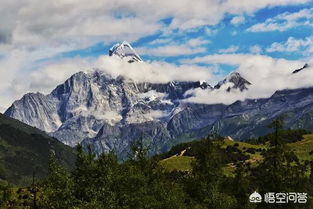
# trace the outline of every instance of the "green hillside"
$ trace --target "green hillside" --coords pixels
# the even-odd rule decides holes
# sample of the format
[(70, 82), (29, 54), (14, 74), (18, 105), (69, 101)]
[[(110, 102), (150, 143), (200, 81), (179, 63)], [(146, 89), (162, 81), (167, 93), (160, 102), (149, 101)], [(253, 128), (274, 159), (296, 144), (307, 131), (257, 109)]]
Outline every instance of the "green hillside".
[[(0, 199), (0, 208), (36, 208), (33, 199), (36, 193), (38, 198), (36, 204), (40, 208), (75, 208), (88, 209), (92, 208), (101, 209), (131, 209), (135, 208), (142, 209), (150, 208), (155, 209), (205, 209), (209, 208), (224, 209), (306, 208), (311, 209), (313, 205), (313, 159), (312, 151), (313, 135), (298, 135), (304, 130), (285, 130), (281, 133), (276, 129), (273, 134), (249, 140), (250, 143), (233, 141), (230, 137), (224, 138), (212, 133), (205, 139), (176, 145), (168, 152), (153, 157), (149, 157), (147, 148), (141, 140), (134, 143), (128, 160), (119, 163), (117, 156), (113, 153), (103, 154), (97, 157), (91, 148), (84, 152), (82, 146), (77, 146), (75, 167), (70, 171), (55, 161), (50, 162), (50, 175), (43, 180), (26, 188), (13, 188), (9, 186), (0, 187), (0, 193), (4, 198)], [(264, 194), (271, 192), (291, 191), (307, 193), (307, 204), (300, 205), (296, 202), (289, 202), (281, 207), (264, 202), (256, 204), (249, 201), (249, 196), (255, 191)]]
[(313, 160), (313, 134), (307, 134), (309, 135), (304, 135), (304, 139), (300, 141), (288, 144), (288, 147), (293, 151), (294, 151), (297, 156), (302, 160)]
[[(194, 143), (186, 143), (175, 147), (170, 151), (160, 156), (161, 157), (160, 164), (168, 171), (178, 170), (179, 171), (190, 171), (192, 166), (190, 166), (195, 156), (190, 156), (186, 151), (184, 155), (181, 155), (181, 151), (185, 149), (191, 148)], [(226, 138), (223, 141), (222, 147), (227, 153), (227, 147), (236, 147), (236, 150), (232, 150), (236, 152), (237, 148), (243, 155), (248, 155), (250, 159), (246, 159), (245, 162), (249, 162), (254, 165), (261, 161), (262, 157), (261, 152), (269, 147), (263, 144), (252, 144), (244, 142), (230, 140)], [(286, 144), (286, 147), (293, 151), (297, 155), (299, 159), (303, 161), (308, 160), (313, 160), (313, 134), (304, 135), (302, 140)], [(228, 173), (235, 170), (234, 163), (239, 162), (236, 160), (228, 163), (228, 167), (225, 168), (225, 171)], [(179, 149), (176, 148), (179, 147)]]
[(44, 133), (37, 129), (10, 118), (0, 113), (0, 180), (8, 181), (15, 184), (22, 185), (28, 184), (31, 180), (34, 172), (37, 178), (45, 177), (48, 173), (48, 167), (49, 157), (51, 153), (55, 153), (56, 158), (66, 167), (73, 167), (75, 160), (75, 154), (73, 149), (50, 137)]

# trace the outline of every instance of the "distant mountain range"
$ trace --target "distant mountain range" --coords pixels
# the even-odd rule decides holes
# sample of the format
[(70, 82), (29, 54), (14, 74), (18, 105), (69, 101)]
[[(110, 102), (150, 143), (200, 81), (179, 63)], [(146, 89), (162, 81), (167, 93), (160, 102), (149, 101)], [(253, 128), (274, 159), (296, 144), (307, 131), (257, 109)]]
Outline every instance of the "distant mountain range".
[[(152, 153), (159, 153), (167, 150), (174, 144), (205, 136), (212, 131), (241, 140), (269, 133), (267, 126), (273, 118), (284, 115), (286, 119), (286, 126), (294, 128), (306, 128), (312, 131), (313, 101), (313, 88), (279, 91), (269, 98), (265, 99), (247, 100), (242, 102), (238, 101), (230, 105), (220, 104), (196, 104), (180, 102), (190, 96), (185, 93), (189, 90), (199, 88), (204, 91), (215, 91), (223, 86), (228, 92), (234, 89), (245, 91), (253, 84), (248, 81), (237, 72), (231, 73), (223, 80), (213, 87), (203, 81), (193, 82), (171, 82), (163, 84), (143, 83), (137, 83), (129, 79), (122, 77), (113, 78), (107, 74), (96, 70), (91, 73), (76, 73), (63, 83), (55, 88), (50, 94), (46, 95), (39, 93), (30, 93), (25, 95), (19, 100), (14, 102), (5, 114), (44, 131), (68, 145), (73, 146), (81, 143), (85, 146), (91, 143), (97, 153), (108, 152), (113, 150), (122, 158), (126, 156), (130, 145), (134, 140), (143, 139), (149, 146)], [(141, 58), (127, 42), (123, 42), (112, 47), (108, 53), (112, 56), (117, 56), (130, 62), (142, 62)]]

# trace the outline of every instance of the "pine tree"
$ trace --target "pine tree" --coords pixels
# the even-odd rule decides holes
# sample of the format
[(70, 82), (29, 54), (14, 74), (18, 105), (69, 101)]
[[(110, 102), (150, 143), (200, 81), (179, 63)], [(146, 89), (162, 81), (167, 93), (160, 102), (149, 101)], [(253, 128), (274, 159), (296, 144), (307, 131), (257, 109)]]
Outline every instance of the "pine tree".
[[(268, 192), (283, 192), (298, 191), (305, 192), (305, 186), (307, 182), (306, 172), (308, 168), (306, 164), (300, 161), (296, 155), (284, 145), (283, 141), (279, 133), (280, 130), (283, 126), (283, 121), (280, 119), (278, 119), (273, 121), (270, 127), (274, 128), (274, 136), (270, 142), (270, 147), (263, 155), (263, 160), (256, 169), (253, 170), (254, 179), (258, 186), (260, 193), (264, 194)], [(274, 206), (270, 204), (265, 205), (261, 204), (260, 208), (293, 208), (298, 207), (293, 204), (283, 205), (284, 206), (275, 204)]]
[(96, 184), (96, 179), (98, 178), (97, 173), (97, 167), (96, 156), (92, 149), (91, 145), (87, 147), (87, 152), (83, 152), (83, 146), (79, 145), (77, 147), (77, 153), (75, 170), (72, 172), (74, 184), (74, 193), (75, 197), (80, 203), (80, 207), (94, 207), (97, 203), (95, 202), (96, 198), (95, 194), (96, 194), (99, 188)]
[(256, 205), (249, 202), (249, 195), (251, 194), (250, 183), (251, 185), (250, 179), (248, 175), (249, 171), (248, 172), (245, 166), (247, 166), (243, 163), (240, 163), (236, 168), (235, 173), (235, 177), (233, 178), (232, 189), (231, 193), (234, 195), (237, 201), (237, 209), (251, 209), (256, 207)]
[(225, 193), (221, 187), (223, 180), (223, 172), (222, 168), (225, 166), (225, 162), (223, 159), (222, 151), (220, 147), (221, 140), (216, 140), (214, 144), (211, 139), (206, 139), (203, 146), (198, 146), (196, 152), (197, 153), (195, 163), (194, 161), (192, 172), (192, 177), (187, 184), (188, 189), (187, 191), (190, 196), (192, 200), (192, 207), (204, 207), (220, 209), (234, 208), (236, 204), (235, 198)]
[(141, 139), (133, 144), (132, 148), (131, 159), (125, 162), (121, 165), (116, 185), (116, 189), (118, 196), (118, 206), (121, 208), (130, 209), (134, 208), (139, 209), (151, 208), (152, 209), (185, 209), (184, 200), (185, 200), (183, 191), (179, 185), (167, 179), (162, 168), (160, 167), (156, 161), (147, 157), (147, 153), (148, 149), (143, 144)]
[(62, 166), (58, 163), (56, 158), (54, 154), (51, 154), (49, 164), (49, 175), (47, 179), (46, 178), (42, 185), (42, 190), (43, 196), (41, 199), (40, 203), (44, 208), (59, 209), (65, 209), (70, 208), (75, 205), (75, 200), (73, 194), (73, 182), (70, 173)]

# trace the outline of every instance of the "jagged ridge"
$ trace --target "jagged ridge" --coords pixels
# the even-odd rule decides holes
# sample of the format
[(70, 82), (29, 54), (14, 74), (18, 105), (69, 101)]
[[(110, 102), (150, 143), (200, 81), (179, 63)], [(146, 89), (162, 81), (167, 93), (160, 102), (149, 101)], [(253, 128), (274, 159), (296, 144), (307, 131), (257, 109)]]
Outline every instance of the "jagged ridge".
[[(201, 104), (189, 104), (180, 101), (186, 98), (185, 94), (188, 90), (200, 88), (204, 91), (225, 88), (228, 92), (237, 89), (241, 91), (247, 90), (251, 83), (245, 79), (237, 72), (233, 72), (213, 88), (205, 82), (171, 82), (163, 84), (137, 83), (129, 79), (121, 77), (114, 78), (98, 70), (91, 73), (79, 72), (57, 87), (48, 95), (36, 94), (27, 94), (21, 100), (15, 101), (5, 114), (45, 131), (67, 144), (73, 146), (80, 143), (93, 145), (97, 153), (115, 150), (121, 158), (125, 157), (130, 144), (135, 140), (144, 139), (150, 146), (153, 153), (165, 151), (174, 144), (187, 139), (199, 138), (206, 135), (213, 130), (237, 139), (242, 139), (263, 134), (270, 120), (280, 115), (289, 114), (295, 114), (297, 120), (289, 117), (288, 122), (289, 127), (313, 129), (308, 124), (313, 124), (309, 117), (312, 112), (311, 104), (313, 104), (312, 89), (277, 92), (269, 99), (249, 100), (228, 105), (218, 104), (207, 105)], [(111, 48), (110, 55), (137, 61), (142, 61), (129, 44), (124, 42)], [(126, 53), (126, 48), (131, 51)]]

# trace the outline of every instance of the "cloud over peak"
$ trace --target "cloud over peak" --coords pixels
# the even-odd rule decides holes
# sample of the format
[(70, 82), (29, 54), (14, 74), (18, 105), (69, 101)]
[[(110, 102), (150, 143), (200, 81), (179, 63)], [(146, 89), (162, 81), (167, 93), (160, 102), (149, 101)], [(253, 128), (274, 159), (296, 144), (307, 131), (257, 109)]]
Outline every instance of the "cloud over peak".
[[(269, 97), (277, 90), (301, 88), (312, 86), (313, 74), (313, 66), (298, 74), (292, 74), (293, 70), (300, 68), (304, 65), (304, 62), (298, 61), (294, 61), (283, 59), (276, 59), (268, 56), (247, 54), (216, 54), (212, 55), (182, 60), (183, 63), (196, 64), (196, 63), (217, 64), (223, 64), (237, 66), (236, 72), (237, 71), (252, 84), (247, 91), (242, 92), (238, 91), (226, 92), (225, 90), (211, 91), (201, 91), (199, 88), (188, 93), (194, 95), (186, 101), (188, 102), (193, 102), (210, 104), (217, 103), (224, 103), (229, 104), (239, 100), (261, 98)], [(309, 63), (313, 62), (312, 59)]]

